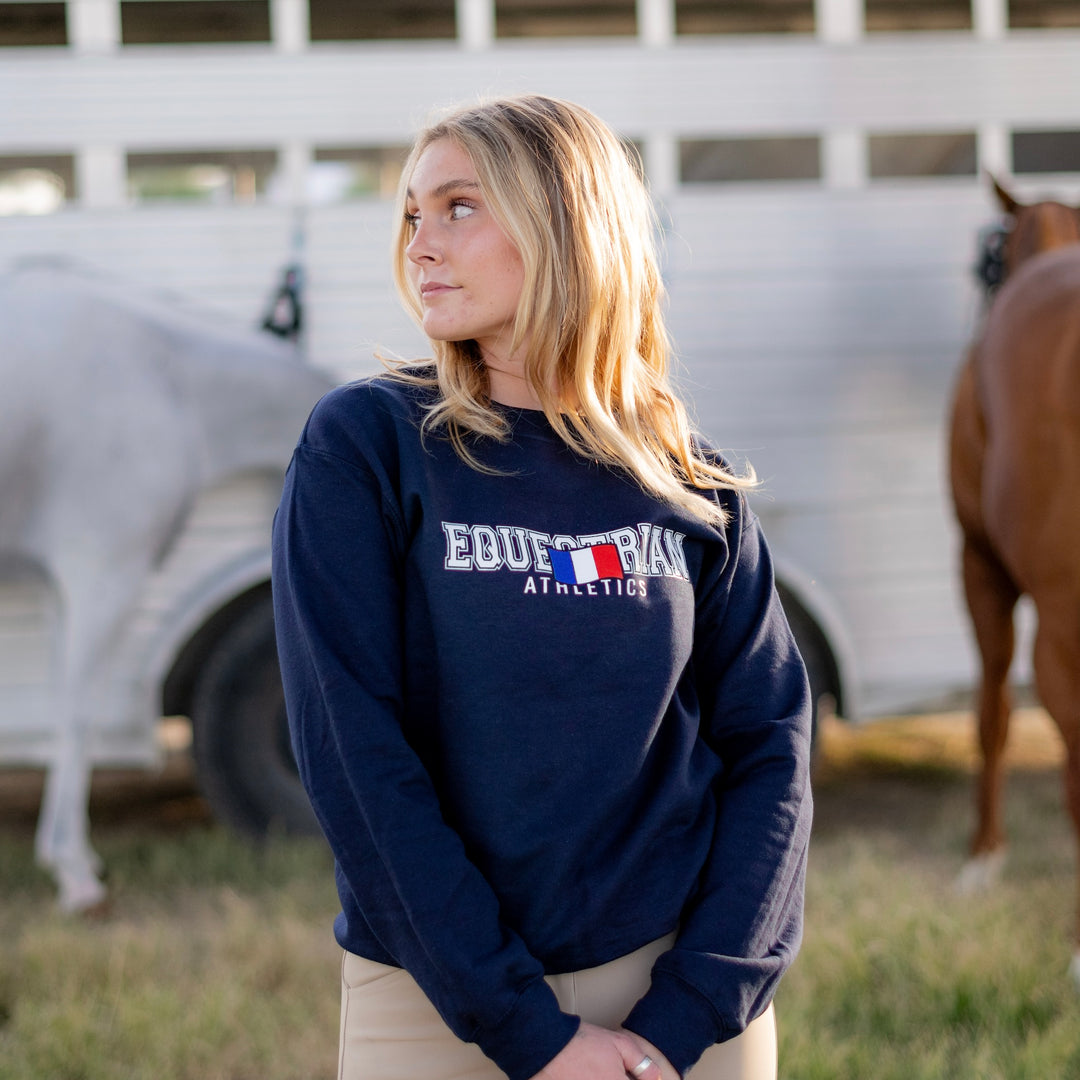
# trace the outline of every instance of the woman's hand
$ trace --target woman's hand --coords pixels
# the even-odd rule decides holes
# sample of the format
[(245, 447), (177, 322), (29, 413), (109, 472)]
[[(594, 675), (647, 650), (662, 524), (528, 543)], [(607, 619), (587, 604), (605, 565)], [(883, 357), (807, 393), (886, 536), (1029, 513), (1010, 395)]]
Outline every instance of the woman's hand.
[[(611, 1030), (583, 1022), (575, 1035), (559, 1054), (532, 1080), (626, 1080), (627, 1076), (639, 1080), (679, 1080), (673, 1070), (663, 1072), (659, 1063), (663, 1061), (662, 1055), (638, 1036), (625, 1030)], [(646, 1069), (634, 1072), (645, 1058), (653, 1059)]]

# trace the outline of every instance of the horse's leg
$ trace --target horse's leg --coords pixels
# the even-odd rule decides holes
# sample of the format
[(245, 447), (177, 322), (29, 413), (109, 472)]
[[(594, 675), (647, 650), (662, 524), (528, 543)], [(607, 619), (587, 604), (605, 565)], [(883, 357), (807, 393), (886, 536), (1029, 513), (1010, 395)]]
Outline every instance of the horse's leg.
[[(1034, 652), (1034, 665), (1037, 688), (1042, 702), (1061, 732), (1066, 750), (1064, 774), (1066, 801), (1074, 826), (1078, 842), (1080, 842), (1080, 603), (1059, 592), (1037, 606), (1039, 619)], [(1080, 988), (1080, 908), (1077, 909), (1076, 948), (1070, 967), (1071, 974)]]
[[(1067, 754), (1065, 766), (1065, 785), (1067, 804), (1077, 837), (1080, 843), (1080, 742), (1074, 730), (1073, 737), (1067, 744)], [(1080, 905), (1078, 905), (1076, 935), (1074, 951), (1069, 970), (1075, 985), (1080, 991)]]
[[(130, 574), (117, 586), (112, 579), (71, 572), (62, 575), (62, 619), (55, 698), (56, 731), (35, 840), (35, 851), (38, 862), (52, 873), (59, 887), (58, 903), (64, 911), (86, 911), (104, 902), (106, 891), (100, 879), (101, 860), (90, 844), (88, 806), (92, 766), (86, 741), (91, 718), (106, 697), (102, 679), (112, 649), (136, 599), (138, 582), (142, 582), (146, 569), (129, 558)], [(88, 561), (90, 565), (109, 565), (106, 553)]]
[(971, 847), (971, 858), (965, 867), (958, 884), (965, 891), (988, 886), (1000, 873), (1004, 857), (1005, 836), (1001, 818), (1001, 803), (1003, 776), (1003, 754), (1007, 737), (1011, 702), (1007, 680), (1014, 649), (1013, 613), (1019, 597), (1019, 590), (1002, 564), (986, 547), (967, 538), (964, 543), (962, 563), (966, 597), (981, 660), (982, 676), (979, 697), (978, 726), (982, 765), (977, 787), (977, 825)]
[(101, 860), (91, 846), (88, 831), (88, 804), (91, 773), (86, 744), (86, 718), (80, 709), (78, 689), (67, 678), (63, 678), (54, 699), (55, 717), (57, 728), (46, 776), (46, 781), (35, 840), (35, 852), (38, 863), (52, 872), (58, 886), (58, 903), (63, 911), (86, 911), (104, 902), (106, 891), (100, 879)]

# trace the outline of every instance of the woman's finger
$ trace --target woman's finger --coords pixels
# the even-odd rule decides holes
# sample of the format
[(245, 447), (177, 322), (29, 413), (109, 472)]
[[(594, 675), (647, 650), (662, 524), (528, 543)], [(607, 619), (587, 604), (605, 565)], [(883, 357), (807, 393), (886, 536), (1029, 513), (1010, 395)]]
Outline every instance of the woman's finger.
[(660, 1055), (632, 1033), (621, 1030), (618, 1044), (626, 1074), (632, 1080), (663, 1080), (663, 1073), (659, 1061)]
[(628, 1076), (636, 1080), (680, 1080), (679, 1075), (670, 1065), (662, 1053), (644, 1038), (625, 1029), (619, 1029), (619, 1033), (629, 1041), (629, 1045), (620, 1044), (620, 1050)]
[[(656, 1061), (650, 1055), (641, 1055), (635, 1063), (627, 1067), (627, 1076), (637, 1080), (662, 1080), (662, 1072)], [(634, 1057), (639, 1057), (635, 1053)]]

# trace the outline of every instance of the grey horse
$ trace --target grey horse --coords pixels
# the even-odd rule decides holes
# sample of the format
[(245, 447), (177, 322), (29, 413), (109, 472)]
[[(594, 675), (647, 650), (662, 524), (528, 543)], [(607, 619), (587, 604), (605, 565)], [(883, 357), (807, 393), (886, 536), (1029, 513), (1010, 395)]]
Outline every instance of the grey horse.
[(36, 857), (56, 878), (62, 908), (84, 910), (104, 899), (99, 861), (88, 841), (87, 815), (90, 768), (88, 738), (93, 717), (111, 707), (123, 676), (120, 644), (146, 580), (165, 555), (202, 490), (244, 470), (283, 470), (307, 413), (331, 381), (302, 363), (296, 349), (264, 333), (226, 328), (118, 282), (58, 265), (38, 264), (18, 268), (0, 277), (0, 570), (23, 567), (48, 583), (57, 610), (49, 709), (52, 719), (45, 788), (36, 838)]

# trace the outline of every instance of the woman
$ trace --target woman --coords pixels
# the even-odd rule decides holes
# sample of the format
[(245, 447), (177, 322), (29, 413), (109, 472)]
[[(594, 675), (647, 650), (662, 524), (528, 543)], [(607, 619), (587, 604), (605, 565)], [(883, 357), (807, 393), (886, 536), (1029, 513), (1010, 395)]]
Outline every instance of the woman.
[(340, 1077), (374, 1079), (673, 1080), (692, 1066), (703, 1080), (748, 1080), (776, 1076), (772, 994), (799, 944), (809, 815), (809, 701), (804, 671), (774, 590), (768, 554), (737, 477), (690, 435), (684, 409), (671, 392), (649, 199), (620, 142), (584, 108), (530, 95), (459, 110), (421, 134), (405, 167), (393, 264), (400, 293), (430, 339), (435, 359), (336, 389), (314, 409), (291, 464), (273, 536), (276, 621), (289, 716), (300, 773), (334, 854), (341, 909), (334, 931), (344, 950)]

